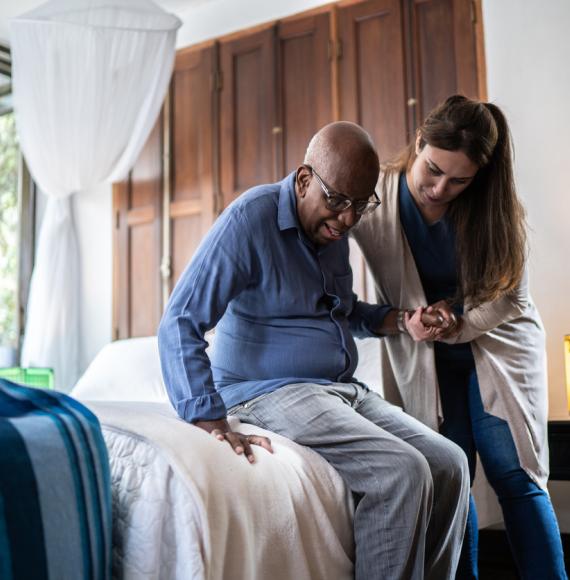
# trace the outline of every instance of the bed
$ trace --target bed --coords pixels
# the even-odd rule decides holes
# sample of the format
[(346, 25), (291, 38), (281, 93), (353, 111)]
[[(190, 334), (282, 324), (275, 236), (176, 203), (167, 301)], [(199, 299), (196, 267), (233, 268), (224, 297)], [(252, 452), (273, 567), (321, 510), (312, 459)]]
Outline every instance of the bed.
[[(110, 459), (113, 512), (113, 577), (129, 579), (270, 580), (347, 580), (353, 578), (352, 498), (339, 475), (317, 454), (275, 434), (230, 419), (232, 428), (247, 433), (261, 433), (270, 436), (275, 451), (274, 455), (255, 447), (256, 464), (252, 465), (232, 452), (228, 445), (178, 418), (168, 401), (161, 377), (156, 336), (115, 342), (103, 348), (71, 393), (96, 414), (101, 424)], [(374, 339), (359, 341), (362, 363), (355, 375), (375, 389), (373, 369), (377, 366), (377, 350)]]

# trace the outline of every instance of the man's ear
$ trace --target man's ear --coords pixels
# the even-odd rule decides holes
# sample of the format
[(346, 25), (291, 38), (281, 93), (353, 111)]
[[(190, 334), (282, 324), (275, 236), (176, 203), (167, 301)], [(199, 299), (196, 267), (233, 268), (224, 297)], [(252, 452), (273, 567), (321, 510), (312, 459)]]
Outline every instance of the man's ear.
[(309, 186), (311, 177), (311, 173), (307, 166), (302, 165), (297, 169), (296, 178), (296, 192), (297, 196), (301, 198), (305, 197), (307, 190)]

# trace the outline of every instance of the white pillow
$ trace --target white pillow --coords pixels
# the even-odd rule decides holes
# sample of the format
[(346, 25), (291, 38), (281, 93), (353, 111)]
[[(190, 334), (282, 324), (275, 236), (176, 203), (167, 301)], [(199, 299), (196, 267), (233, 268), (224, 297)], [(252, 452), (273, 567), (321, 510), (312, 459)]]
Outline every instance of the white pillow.
[(157, 336), (137, 338), (116, 341), (104, 346), (94, 359), (72, 390), (71, 395), (79, 399), (88, 400), (166, 402), (168, 398), (162, 377), (159, 358)]

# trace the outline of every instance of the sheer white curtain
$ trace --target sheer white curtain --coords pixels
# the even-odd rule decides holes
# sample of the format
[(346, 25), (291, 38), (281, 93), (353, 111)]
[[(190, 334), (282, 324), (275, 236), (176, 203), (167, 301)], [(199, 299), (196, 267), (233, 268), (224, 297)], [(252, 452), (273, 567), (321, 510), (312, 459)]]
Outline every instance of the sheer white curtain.
[(178, 18), (165, 12), (150, 0), (50, 0), (38, 8), (10, 21), (14, 106), (21, 147), (35, 181), (49, 197), (39, 237), (35, 268), (32, 278), (21, 364), (54, 367), (57, 387), (66, 390), (72, 386), (78, 375), (79, 316), (79, 259), (70, 196), (91, 188), (105, 181), (110, 182), (124, 178), (139, 154), (157, 117), (166, 92), (174, 61), (176, 32), (181, 23)]

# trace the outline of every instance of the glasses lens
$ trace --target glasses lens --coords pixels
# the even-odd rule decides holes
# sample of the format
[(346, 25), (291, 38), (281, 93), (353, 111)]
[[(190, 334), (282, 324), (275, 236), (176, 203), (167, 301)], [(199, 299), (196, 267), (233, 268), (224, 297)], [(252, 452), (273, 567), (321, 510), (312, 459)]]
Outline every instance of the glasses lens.
[(339, 196), (333, 194), (329, 194), (329, 195), (326, 199), (327, 203), (326, 204), (329, 210), (337, 212), (341, 212), (350, 207), (351, 201), (345, 197)]

